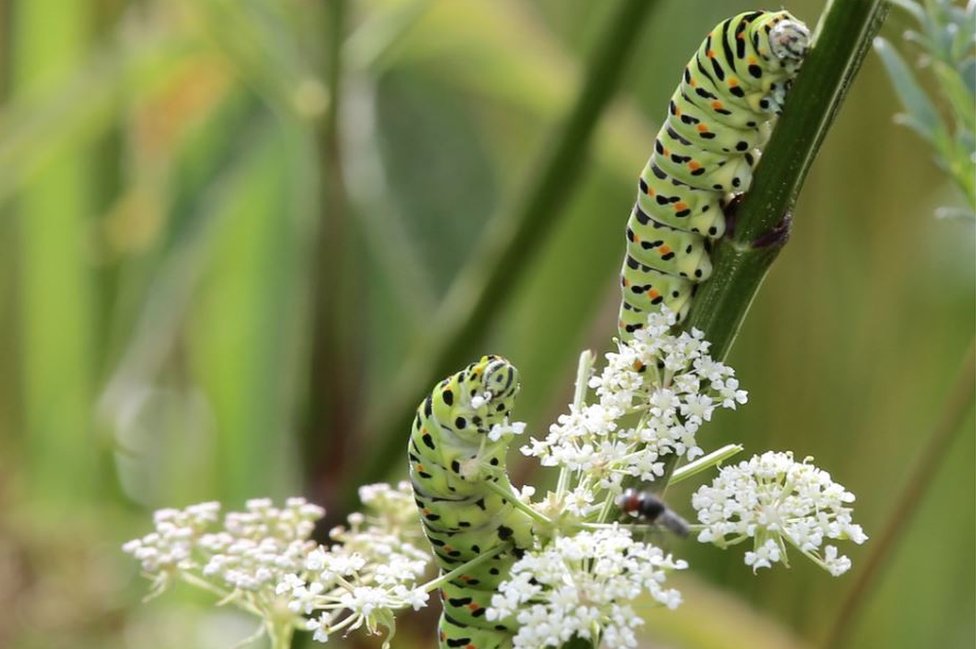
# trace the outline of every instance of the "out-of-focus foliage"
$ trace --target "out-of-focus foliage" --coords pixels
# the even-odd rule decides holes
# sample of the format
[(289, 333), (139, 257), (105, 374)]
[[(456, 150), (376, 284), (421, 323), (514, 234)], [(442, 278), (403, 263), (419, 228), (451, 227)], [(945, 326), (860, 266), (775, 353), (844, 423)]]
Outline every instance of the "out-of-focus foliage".
[(933, 100), (927, 94), (891, 43), (879, 37), (874, 45), (886, 68), (906, 113), (898, 115), (898, 120), (921, 136), (935, 151), (937, 161), (962, 190), (968, 203), (968, 210), (941, 208), (940, 214), (946, 216), (961, 216), (972, 220), (976, 219), (976, 106), (976, 3), (970, 2), (966, 7), (958, 6), (950, 0), (930, 0), (923, 5), (909, 0), (900, 0), (892, 3), (903, 9), (918, 23), (918, 29), (905, 31), (904, 38), (916, 44), (922, 53), (921, 63), (927, 68), (927, 74), (933, 77), (949, 118), (944, 118)]
[[(255, 629), (199, 595), (178, 590), (143, 606), (144, 586), (120, 544), (149, 530), (148, 509), (220, 498), (231, 509), (252, 497), (303, 493), (341, 519), (337, 490), (354, 483), (384, 434), (409, 433), (374, 429), (419, 339), (438, 329), (437, 314), (484, 236), (528, 191), (615, 3), (580, 0), (0, 0), (0, 603), (0, 647), (229, 647)], [(869, 60), (842, 109), (796, 207), (794, 235), (760, 293), (729, 360), (752, 396), (749, 406), (701, 431), (703, 444), (742, 441), (750, 453), (773, 448), (810, 456), (858, 495), (858, 518), (870, 535), (891, 515), (890, 504), (935, 420), (974, 328), (972, 225), (930, 218), (936, 205), (968, 208), (917, 137), (891, 123), (900, 103), (880, 62)], [(520, 368), (524, 387), (515, 413), (540, 433), (568, 401), (579, 349), (608, 350), (619, 297), (616, 280), (634, 185), (681, 69), (705, 32), (722, 18), (753, 7), (741, 0), (665, 0), (654, 6), (616, 99), (601, 119), (580, 179), (566, 185), (567, 199), (542, 243), (522, 252), (527, 265), (490, 313), (486, 336), (468, 351), (504, 353)], [(851, 647), (972, 647), (974, 640), (974, 435), (962, 435), (857, 624)], [(697, 571), (680, 615), (653, 612), (646, 646), (724, 647), (736, 632), (704, 632), (753, 614), (771, 646), (817, 644), (850, 583), (803, 566), (755, 577), (734, 557), (688, 542), (671, 548)], [(923, 81), (924, 113), (906, 101), (910, 116), (965, 114), (960, 84)], [(396, 647), (430, 647), (432, 615), (405, 620)], [(813, 25), (824, 2), (797, 0), (785, 8)], [(885, 30), (890, 43), (915, 22), (895, 11)], [(684, 483), (667, 494), (679, 513), (693, 485)], [(947, 66), (965, 59), (931, 59), (937, 75), (950, 74)], [(406, 461), (389, 465), (390, 479), (403, 476)], [(344, 646), (379, 646), (350, 637)]]

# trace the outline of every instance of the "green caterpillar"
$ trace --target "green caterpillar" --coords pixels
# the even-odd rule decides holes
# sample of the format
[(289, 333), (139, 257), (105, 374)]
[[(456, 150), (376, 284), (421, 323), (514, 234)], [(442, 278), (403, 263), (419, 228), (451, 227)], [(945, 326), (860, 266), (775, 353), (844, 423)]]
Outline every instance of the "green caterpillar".
[[(511, 564), (533, 541), (532, 521), (511, 503), (516, 496), (506, 473), (507, 438), (492, 442), (488, 435), (494, 425), (506, 422), (519, 387), (518, 372), (508, 361), (497, 356), (487, 356), (440, 382), (418, 408), (408, 447), (410, 477), (426, 534), (442, 571), (449, 571), (505, 543), (505, 549), (487, 562), (447, 583), (441, 591), (443, 610), (439, 625), (440, 649), (509, 649), (516, 629), (513, 621), (486, 621), (485, 612), (498, 585), (507, 577)], [(489, 481), (498, 486), (509, 498), (486, 486)]]
[(686, 316), (698, 284), (711, 275), (710, 241), (722, 237), (726, 228), (724, 209), (727, 196), (748, 190), (754, 166), (807, 51), (810, 39), (806, 26), (787, 12), (754, 11), (737, 15), (720, 23), (709, 33), (684, 70), (683, 77), (670, 102), (668, 116), (656, 138), (653, 152), (640, 177), (638, 197), (627, 226), (627, 251), (621, 273), (622, 302), (618, 322), (619, 339), (626, 341), (645, 323), (648, 312), (663, 305), (676, 314), (679, 322)]

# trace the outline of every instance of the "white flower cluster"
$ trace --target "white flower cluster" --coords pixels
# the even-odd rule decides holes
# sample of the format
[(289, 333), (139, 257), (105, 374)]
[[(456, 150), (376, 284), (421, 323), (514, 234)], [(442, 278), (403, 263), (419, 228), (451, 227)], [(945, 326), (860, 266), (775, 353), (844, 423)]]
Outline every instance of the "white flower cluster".
[(309, 537), (316, 521), (324, 515), (323, 509), (300, 498), (290, 498), (282, 509), (274, 507), (269, 499), (247, 500), (246, 511), (225, 514), (222, 529), (216, 529), (221, 505), (215, 502), (193, 505), (183, 510), (163, 509), (154, 513), (155, 531), (141, 538), (126, 543), (122, 549), (139, 560), (145, 573), (154, 580), (154, 592), (162, 591), (174, 578), (192, 575), (205, 580), (222, 592), (244, 596), (249, 606), (260, 608), (271, 603), (263, 589), (273, 592), (273, 588), (284, 574), (300, 568), (305, 557), (316, 545)]
[(803, 462), (795, 462), (791, 453), (770, 451), (730, 467), (723, 467), (711, 485), (703, 485), (693, 496), (692, 503), (704, 528), (697, 537), (699, 541), (727, 547), (752, 538), (754, 542), (753, 550), (746, 553), (744, 562), (755, 570), (771, 567), (776, 562), (786, 563), (786, 543), (793, 546), (835, 577), (851, 568), (850, 558), (838, 554), (838, 549), (832, 545), (823, 546), (826, 539), (850, 540), (860, 544), (868, 540), (861, 527), (852, 522), (851, 509), (845, 505), (855, 500), (855, 496), (833, 481), (828, 473), (809, 463), (810, 457)]
[[(349, 515), (349, 527), (336, 527), (330, 534), (335, 543), (327, 548), (310, 539), (316, 521), (324, 515), (323, 509), (300, 498), (289, 498), (283, 508), (275, 508), (269, 499), (248, 500), (245, 512), (228, 512), (219, 526), (219, 503), (204, 503), (181, 510), (167, 509), (155, 512), (155, 532), (125, 544), (122, 549), (140, 561), (144, 573), (153, 580), (156, 594), (177, 578), (207, 590), (263, 619), (267, 628), (311, 629), (322, 643), (335, 631), (365, 627), (372, 632), (382, 627), (393, 630), (393, 610), (410, 606), (418, 609), (427, 601), (427, 593), (416, 589), (416, 581), (424, 574), (432, 556), (412, 543), (423, 538), (410, 485), (405, 482), (394, 488), (384, 484), (361, 487), (360, 495), (367, 512)], [(309, 621), (306, 616), (322, 612)]]
[(615, 525), (593, 532), (585, 531), (572, 536), (557, 538), (543, 549), (525, 554), (512, 568), (509, 579), (501, 584), (486, 614), (490, 621), (514, 616), (520, 627), (514, 639), (514, 649), (541, 649), (560, 646), (575, 636), (603, 642), (608, 647), (637, 647), (634, 630), (644, 622), (629, 604), (646, 592), (655, 600), (671, 609), (681, 604), (680, 592), (662, 587), (669, 571), (688, 567), (684, 561), (674, 559), (655, 546), (634, 540), (628, 531)]
[(557, 466), (589, 475), (600, 487), (618, 491), (623, 478), (633, 476), (652, 482), (664, 472), (663, 457), (671, 453), (685, 456), (690, 460), (703, 454), (694, 437), (702, 423), (710, 420), (715, 410), (721, 408), (733, 409), (747, 401), (747, 393), (740, 389), (733, 369), (708, 357), (709, 344), (698, 329), (676, 335), (671, 330), (676, 321), (673, 313), (650, 313), (646, 328), (636, 331), (631, 341), (620, 344), (618, 352), (606, 354), (607, 364), (602, 373), (588, 381), (598, 398), (596, 403), (571, 408), (570, 413), (560, 417), (544, 440), (533, 440), (521, 450), (526, 455), (539, 457), (543, 466)]
[(278, 584), (277, 593), (288, 598), (288, 608), (297, 614), (317, 614), (304, 625), (313, 632), (315, 641), (326, 642), (331, 634), (365, 627), (371, 634), (381, 628), (394, 630), (394, 611), (408, 606), (418, 609), (427, 604), (428, 592), (417, 588), (417, 581), (424, 575), (431, 560), (431, 554), (417, 545), (426, 546), (409, 482), (401, 482), (395, 489), (385, 484), (369, 485), (360, 488), (360, 498), (367, 508), (368, 514), (355, 513), (348, 517), (349, 527), (335, 527), (329, 534), (337, 543), (328, 548), (321, 546), (309, 554), (301, 570), (289, 575)]

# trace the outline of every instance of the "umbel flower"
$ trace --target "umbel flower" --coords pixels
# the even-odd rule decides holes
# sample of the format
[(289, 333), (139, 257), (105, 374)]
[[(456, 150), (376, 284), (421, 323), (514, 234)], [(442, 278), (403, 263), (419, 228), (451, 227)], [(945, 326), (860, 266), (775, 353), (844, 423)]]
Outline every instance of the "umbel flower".
[(665, 474), (663, 457), (673, 453), (691, 460), (704, 454), (695, 437), (699, 429), (719, 409), (733, 409), (747, 401), (747, 393), (740, 389), (732, 368), (709, 358), (709, 344), (698, 329), (674, 335), (675, 314), (665, 310), (649, 314), (647, 325), (634, 333), (634, 338), (606, 356), (606, 366), (600, 374), (589, 379), (588, 386), (595, 391), (597, 402), (588, 404), (582, 400), (571, 405), (569, 414), (561, 415), (544, 440), (533, 439), (521, 452), (540, 458), (541, 464), (581, 472), (591, 477), (599, 487), (620, 494), (624, 480), (633, 476), (649, 483)]
[(702, 485), (693, 496), (692, 503), (703, 526), (698, 536), (699, 541), (725, 547), (753, 539), (753, 549), (745, 553), (745, 563), (755, 570), (771, 567), (776, 562), (787, 564), (786, 545), (792, 546), (833, 575), (839, 576), (851, 568), (850, 558), (839, 554), (836, 546), (824, 543), (828, 540), (850, 540), (862, 545), (868, 538), (860, 526), (852, 522), (852, 510), (847, 505), (855, 500), (854, 495), (832, 480), (829, 474), (810, 463), (811, 457), (797, 463), (790, 452), (770, 451), (733, 466), (723, 467), (710, 485)]
[(606, 647), (637, 647), (634, 630), (644, 622), (632, 607), (632, 601), (646, 593), (663, 606), (673, 609), (681, 603), (680, 592), (664, 587), (668, 571), (687, 568), (686, 562), (674, 559), (655, 546), (634, 540), (628, 530), (614, 525), (591, 532), (585, 531), (571, 536), (559, 537), (542, 549), (526, 553), (513, 567), (509, 579), (502, 583), (487, 612), (487, 619), (495, 620), (513, 616), (521, 626), (514, 639), (514, 649), (541, 649), (560, 646), (575, 636), (595, 640), (602, 639)]
[(316, 521), (324, 515), (323, 509), (300, 498), (288, 499), (284, 507), (276, 508), (268, 498), (247, 501), (245, 512), (228, 512), (220, 523), (220, 505), (207, 502), (181, 510), (165, 509), (154, 513), (155, 531), (125, 544), (122, 549), (140, 561), (144, 574), (154, 582), (153, 594), (157, 594), (178, 579), (219, 595), (222, 603), (234, 605), (262, 619), (262, 632), (269, 634), (277, 647), (287, 647), (294, 629), (312, 629), (316, 640), (325, 642), (331, 633), (364, 627), (371, 632), (393, 628), (393, 610), (409, 606), (420, 609), (427, 601), (427, 591), (416, 588), (416, 582), (423, 577), (432, 556), (426, 551), (409, 484), (403, 483), (394, 488), (384, 484), (363, 486), (359, 493), (367, 512), (350, 515), (348, 527), (333, 528), (331, 536), (335, 543), (326, 547), (310, 539)]

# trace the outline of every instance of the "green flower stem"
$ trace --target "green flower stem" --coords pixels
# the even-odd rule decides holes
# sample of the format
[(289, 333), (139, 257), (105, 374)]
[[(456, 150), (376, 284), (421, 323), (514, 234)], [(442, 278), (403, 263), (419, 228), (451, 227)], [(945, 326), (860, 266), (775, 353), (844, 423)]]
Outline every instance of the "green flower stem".
[(364, 457), (363, 469), (354, 480), (348, 480), (343, 502), (352, 507), (355, 502), (355, 485), (383, 479), (393, 467), (401, 467), (405, 443), (404, 432), (409, 430), (414, 405), (422, 391), (464, 363), (493, 320), (492, 314), (505, 303), (539, 245), (559, 219), (583, 168), (590, 139), (599, 119), (614, 93), (629, 59), (638, 44), (638, 37), (645, 18), (657, 3), (653, 0), (622, 0), (615, 4), (614, 12), (594, 49), (576, 99), (537, 166), (538, 174), (511, 211), (492, 221), (471, 262), (462, 270), (441, 307), (432, 319), (434, 326), (415, 346), (390, 391), (365, 427), (383, 440)]
[(931, 433), (909, 479), (891, 508), (891, 512), (884, 529), (869, 545), (870, 551), (864, 564), (856, 573), (856, 580), (845, 600), (822, 646), (826, 649), (844, 646), (856, 620), (868, 600), (868, 595), (890, 560), (905, 529), (913, 519), (923, 498), (933, 483), (933, 479), (957, 437), (971, 430), (963, 426), (976, 401), (976, 337), (970, 344), (938, 423)]
[(261, 619), (265, 617), (264, 612), (260, 610), (250, 602), (242, 598), (236, 593), (221, 588), (191, 573), (182, 572), (179, 578), (186, 583), (219, 597), (219, 605), (230, 603), (239, 608)]
[(282, 620), (273, 623), (269, 621), (266, 628), (270, 641), (271, 649), (290, 649), (294, 632), (294, 626), (291, 619), (286, 621)]
[(510, 549), (511, 545), (507, 543), (502, 543), (488, 551), (454, 569), (427, 583), (424, 587), (425, 592), (431, 592), (441, 587), (455, 578), (459, 576), (467, 573), (493, 558), (501, 553)]
[(879, 0), (832, 0), (822, 17), (815, 43), (797, 78), (784, 111), (765, 150), (749, 191), (735, 213), (734, 231), (716, 246), (713, 257), (713, 276), (698, 292), (685, 327), (698, 327), (712, 344), (712, 356), (720, 360), (726, 357), (747, 311), (770, 267), (788, 238), (793, 207), (811, 164), (854, 78), (887, 11), (887, 4)]
[[(592, 371), (595, 360), (595, 356), (591, 350), (584, 350), (579, 357), (573, 402), (573, 407), (579, 412), (585, 405), (586, 397), (588, 390), (588, 384)], [(562, 497), (566, 493), (572, 472), (563, 466), (560, 470), (558, 478), (556, 493), (558, 497)]]
[(669, 486), (675, 484), (720, 464), (743, 450), (743, 446), (738, 444), (729, 444), (718, 449), (694, 461), (684, 465), (674, 470), (668, 483)]
[(554, 522), (519, 499), (517, 494), (513, 493), (512, 489), (503, 487), (491, 480), (486, 480), (484, 483), (485, 488), (496, 493), (511, 502), (514, 508), (520, 510), (531, 518), (547, 528), (551, 528)]

